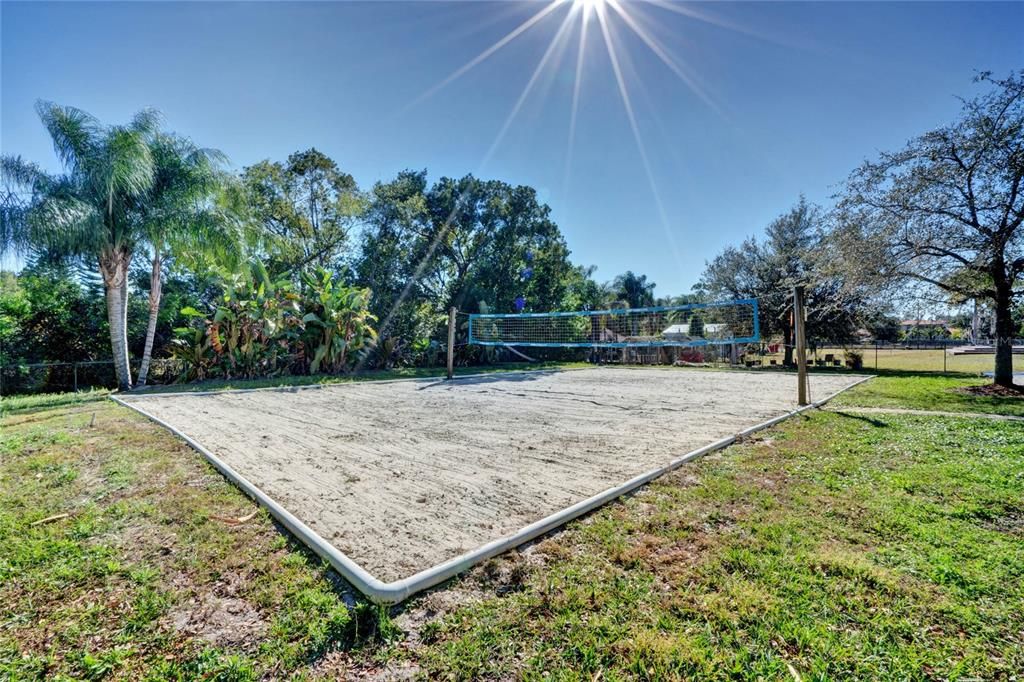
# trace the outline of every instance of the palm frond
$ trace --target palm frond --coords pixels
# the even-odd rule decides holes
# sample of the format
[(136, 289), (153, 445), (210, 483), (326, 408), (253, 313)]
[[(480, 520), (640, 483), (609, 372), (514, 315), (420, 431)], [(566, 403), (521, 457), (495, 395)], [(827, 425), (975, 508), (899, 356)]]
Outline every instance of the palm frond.
[(102, 126), (97, 119), (82, 110), (72, 107), (61, 106), (51, 102), (41, 100), (36, 103), (36, 109), (41, 121), (51, 137), (55, 152), (63, 164), (73, 173), (82, 170), (89, 162), (96, 150), (95, 146), (96, 140), (102, 130)]
[(214, 148), (195, 148), (191, 154), (196, 160), (203, 159), (210, 167), (219, 168), (226, 166), (230, 163), (229, 157), (222, 151)]
[(93, 205), (80, 199), (73, 187), (57, 185), (51, 188), (47, 195), (28, 210), (25, 216), (25, 234), (30, 243), (55, 252), (74, 256), (93, 253), (103, 247), (104, 237), (102, 217)]
[(20, 188), (31, 192), (36, 187), (46, 181), (49, 177), (39, 166), (18, 156), (0, 155), (0, 179), (10, 191)]
[(3, 186), (0, 190), (0, 254), (8, 252), (25, 253), (31, 250), (31, 241), (27, 221), (28, 213), (38, 198), (45, 193), (47, 188), (56, 184), (57, 179), (42, 171), (38, 166), (23, 159), (19, 156), (0, 156), (0, 182)]
[(152, 186), (155, 171), (151, 151), (144, 136), (137, 131), (127, 127), (118, 126), (110, 129), (105, 139), (102, 170), (97, 178), (110, 194), (123, 194), (132, 198), (145, 192)]
[(163, 122), (163, 116), (161, 112), (154, 108), (144, 108), (134, 115), (129, 125), (130, 129), (145, 136), (158, 134), (159, 129)]

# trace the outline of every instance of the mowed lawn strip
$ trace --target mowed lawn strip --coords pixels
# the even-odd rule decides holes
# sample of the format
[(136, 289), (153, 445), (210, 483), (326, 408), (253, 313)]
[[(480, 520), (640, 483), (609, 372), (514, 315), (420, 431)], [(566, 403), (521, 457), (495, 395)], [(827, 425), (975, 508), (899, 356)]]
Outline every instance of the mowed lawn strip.
[[(970, 412), (1017, 416), (1024, 416), (1024, 392), (1017, 398), (970, 394), (963, 389), (989, 384), (989, 380), (978, 378), (969, 378), (922, 374), (881, 375), (842, 394), (829, 404), (834, 408), (843, 406), (860, 407), (909, 409), (954, 412)], [(812, 374), (812, 388), (814, 379)]]
[[(417, 672), (426, 678), (667, 679), (689, 676), (714, 679), (886, 679), (1005, 678), (1024, 668), (1024, 433), (1019, 424), (955, 417), (817, 412), (790, 421), (693, 464), (517, 553), (506, 554), (387, 614), (361, 601), (340, 579), (276, 528), (264, 512), (240, 524), (256, 507), (183, 444), (137, 415), (108, 402), (74, 403), (15, 413), (5, 420), (0, 438), (0, 674), (17, 679), (88, 678), (221, 679)], [(898, 397), (903, 380), (909, 400), (894, 407), (922, 409), (923, 389), (913, 378), (893, 377), (883, 393)], [(930, 409), (954, 411), (960, 395), (943, 390)], [(1005, 413), (1012, 399), (989, 398), (993, 403), (965, 410)], [(846, 393), (854, 402), (880, 378)], [(70, 516), (32, 525), (62, 512)]]

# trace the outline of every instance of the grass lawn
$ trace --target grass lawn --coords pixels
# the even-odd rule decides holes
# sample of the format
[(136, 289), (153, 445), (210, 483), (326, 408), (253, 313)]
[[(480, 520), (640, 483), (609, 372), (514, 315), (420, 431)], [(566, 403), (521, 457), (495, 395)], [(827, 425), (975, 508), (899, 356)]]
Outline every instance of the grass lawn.
[(1024, 669), (1024, 433), (1019, 423), (969, 418), (842, 412), (840, 404), (1020, 414), (1017, 399), (973, 399), (950, 390), (972, 380), (890, 375), (851, 390), (834, 409), (798, 417), (676, 472), (526, 548), (481, 565), (468, 574), (388, 612), (363, 602), (329, 570), (281, 531), (247, 499), (180, 442), (142, 417), (96, 396), (34, 399), (11, 406), (0, 430), (0, 676), (15, 679), (175, 679), (336, 678), (344, 675), (551, 679), (1010, 679)]
[(832, 405), (841, 406), (896, 408), (941, 411), (986, 413), (1015, 416), (1024, 416), (1024, 398), (1012, 399), (968, 394), (957, 390), (969, 386), (991, 383), (986, 379), (972, 379), (930, 374), (919, 374), (894, 372), (881, 374), (854, 390), (838, 396)]

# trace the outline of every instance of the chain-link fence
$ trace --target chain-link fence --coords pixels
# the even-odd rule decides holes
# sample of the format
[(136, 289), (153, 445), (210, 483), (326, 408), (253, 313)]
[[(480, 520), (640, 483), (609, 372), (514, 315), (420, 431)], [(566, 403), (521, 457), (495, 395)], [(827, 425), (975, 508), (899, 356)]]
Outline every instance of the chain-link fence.
[[(832, 367), (886, 371), (903, 371), (972, 374), (976, 375), (994, 370), (994, 347), (947, 340), (914, 340), (904, 343), (866, 343), (841, 346), (808, 344), (808, 363), (810, 367), (821, 368)], [(766, 343), (744, 355), (744, 361), (749, 367), (782, 365), (786, 358), (785, 345)], [(1014, 343), (1014, 367), (1016, 371), (1024, 371), (1024, 341), (1019, 340)]]
[[(517, 353), (514, 349), (476, 347), (459, 344), (456, 363), (465, 366), (542, 361), (571, 361), (609, 364), (737, 366), (752, 368), (782, 367), (787, 359), (784, 344), (766, 342), (757, 345), (610, 349), (557, 349), (529, 348)], [(841, 346), (808, 344), (808, 365), (820, 369), (829, 368), (971, 374), (980, 375), (994, 369), (994, 350), (990, 347), (969, 345), (951, 341), (916, 340), (908, 343), (870, 343)], [(115, 387), (117, 383), (112, 360), (5, 365), (0, 367), (0, 395), (61, 392)], [(182, 361), (170, 359), (152, 360), (148, 381), (151, 385), (174, 383), (186, 374)], [(436, 351), (423, 354), (415, 366), (440, 367), (444, 365), (444, 346), (438, 343)], [(1024, 339), (1014, 343), (1014, 371), (1024, 372)], [(367, 363), (364, 368), (386, 366), (379, 363)], [(137, 373), (138, 361), (132, 360), (132, 371)]]
[[(117, 384), (113, 360), (101, 361), (61, 362), (5, 365), (0, 366), (0, 395), (7, 395), (62, 392), (85, 390), (96, 388), (114, 388)], [(173, 383), (181, 374), (182, 368), (180, 361), (170, 359), (152, 360), (147, 381), (151, 384)], [(133, 373), (137, 372), (139, 361), (132, 360), (131, 365)]]

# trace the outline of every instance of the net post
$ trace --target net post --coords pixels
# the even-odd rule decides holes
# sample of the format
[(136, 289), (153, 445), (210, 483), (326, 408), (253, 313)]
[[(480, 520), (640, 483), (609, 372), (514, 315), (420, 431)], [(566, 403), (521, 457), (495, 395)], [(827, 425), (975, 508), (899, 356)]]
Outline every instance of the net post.
[(804, 293), (804, 286), (796, 286), (793, 291), (794, 319), (798, 374), (798, 405), (803, 406), (808, 405), (807, 394), (806, 324)]
[(455, 336), (457, 308), (453, 306), (449, 309), (448, 322), (447, 366), (447, 379), (451, 380), (453, 377)]

